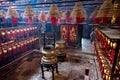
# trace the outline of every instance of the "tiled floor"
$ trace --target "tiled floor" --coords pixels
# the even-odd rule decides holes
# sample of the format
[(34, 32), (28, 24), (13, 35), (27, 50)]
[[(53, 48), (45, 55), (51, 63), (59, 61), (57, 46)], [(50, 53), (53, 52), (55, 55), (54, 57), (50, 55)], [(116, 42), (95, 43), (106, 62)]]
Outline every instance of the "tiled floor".
[[(96, 55), (95, 55), (93, 46), (90, 42), (90, 41), (86, 39), (82, 39), (82, 48), (71, 48), (67, 50), (67, 58), (65, 62), (59, 62), (58, 65), (59, 74), (55, 73), (55, 80), (88, 80), (84, 78), (88, 78), (86, 75), (85, 77), (85, 68), (89, 68), (90, 72), (89, 70), (89, 79), (90, 80), (102, 80), (100, 76), (99, 68), (98, 64), (96, 60)], [(42, 79), (41, 76), (41, 70), (40, 66), (41, 54), (39, 53), (35, 53), (28, 55), (28, 56), (21, 60), (21, 64), (15, 69), (5, 76), (4, 80), (52, 80), (52, 76), (51, 71), (46, 71), (45, 74), (45, 79)]]

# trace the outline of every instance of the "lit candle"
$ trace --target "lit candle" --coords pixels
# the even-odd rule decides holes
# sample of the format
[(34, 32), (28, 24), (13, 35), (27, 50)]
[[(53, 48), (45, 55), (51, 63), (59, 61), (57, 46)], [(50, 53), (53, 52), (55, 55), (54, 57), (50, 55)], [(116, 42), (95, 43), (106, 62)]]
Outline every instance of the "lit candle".
[(5, 35), (5, 32), (1, 32), (1, 35)]
[(104, 69), (104, 73), (108, 75), (110, 72), (108, 69)]
[(106, 80), (110, 80), (110, 76), (108, 75), (106, 75)]
[(113, 49), (115, 49), (117, 45), (117, 43), (115, 41), (113, 44)]
[(5, 53), (7, 53), (7, 50), (5, 49), (2, 51)]
[(17, 32), (21, 31), (19, 30), (18, 28)]
[(13, 46), (13, 49), (16, 49), (16, 46)]
[(0, 56), (2, 54), (2, 50), (0, 50)]
[(10, 31), (7, 31), (7, 34), (10, 34)]
[(12, 31), (12, 33), (15, 33), (15, 31)]
[(29, 31), (29, 28), (26, 29)]
[(110, 43), (110, 39), (108, 39), (108, 46)]
[(22, 32), (23, 32), (23, 29), (19, 30)]
[(20, 47), (19, 43), (17, 46), (18, 47)]
[(112, 49), (113, 44), (114, 43), (110, 42), (110, 46)]
[(27, 41), (27, 43), (30, 43), (30, 41)]
[(10, 51), (13, 49), (11, 47), (7, 49)]
[(25, 27), (24, 31), (28, 30), (26, 29)]

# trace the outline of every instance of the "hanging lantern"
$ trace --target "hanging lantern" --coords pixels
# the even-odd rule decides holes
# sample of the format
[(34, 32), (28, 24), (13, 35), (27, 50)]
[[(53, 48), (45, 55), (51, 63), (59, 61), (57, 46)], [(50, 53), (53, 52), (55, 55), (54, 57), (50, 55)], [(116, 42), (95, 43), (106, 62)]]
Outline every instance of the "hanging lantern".
[(61, 16), (60, 12), (56, 6), (55, 4), (51, 4), (50, 8), (48, 12), (48, 16), (51, 18), (51, 22), (54, 27), (56, 24), (56, 18), (60, 18)]

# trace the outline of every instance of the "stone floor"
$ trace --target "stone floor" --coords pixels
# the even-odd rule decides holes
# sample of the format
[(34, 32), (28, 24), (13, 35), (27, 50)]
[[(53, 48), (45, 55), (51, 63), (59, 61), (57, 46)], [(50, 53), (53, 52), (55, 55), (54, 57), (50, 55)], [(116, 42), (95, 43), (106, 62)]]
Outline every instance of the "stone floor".
[[(67, 50), (67, 57), (65, 62), (59, 62), (58, 65), (59, 74), (55, 73), (55, 80), (102, 80), (101, 77), (99, 70), (99, 68), (98, 64), (96, 60), (96, 55), (95, 55), (93, 46), (90, 42), (90, 41), (86, 39), (82, 39), (82, 48), (71, 48)], [(30, 54), (22, 59), (20, 65), (18, 66), (6, 75), (3, 79), (4, 80), (52, 80), (52, 77), (51, 70), (45, 72), (45, 79), (42, 79), (41, 74), (40, 62), (41, 58), (41, 54), (37, 52)], [(89, 73), (89, 79), (86, 79), (87, 76), (85, 76), (85, 69), (88, 68), (89, 68), (90, 72)]]

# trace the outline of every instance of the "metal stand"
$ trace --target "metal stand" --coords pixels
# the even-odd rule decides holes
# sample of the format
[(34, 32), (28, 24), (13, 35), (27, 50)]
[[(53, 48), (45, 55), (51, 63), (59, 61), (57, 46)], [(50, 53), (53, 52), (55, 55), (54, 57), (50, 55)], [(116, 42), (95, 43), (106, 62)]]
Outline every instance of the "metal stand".
[(41, 64), (42, 77), (44, 79), (45, 79), (44, 74), (44, 70), (45, 72), (44, 68), (47, 68), (47, 70), (50, 70), (51, 68), (52, 72), (52, 80), (56, 80), (54, 78), (54, 70), (56, 67), (56, 73), (58, 73), (58, 64), (56, 63), (49, 63), (41, 62), (40, 66)]

